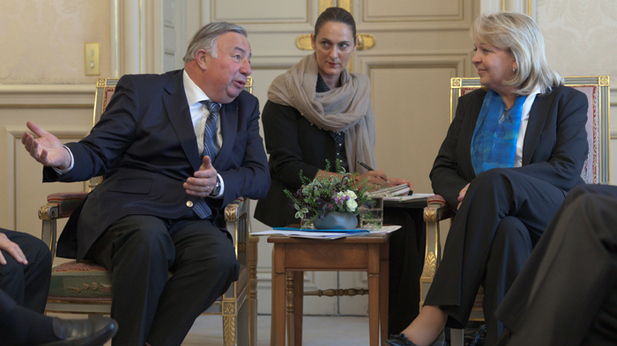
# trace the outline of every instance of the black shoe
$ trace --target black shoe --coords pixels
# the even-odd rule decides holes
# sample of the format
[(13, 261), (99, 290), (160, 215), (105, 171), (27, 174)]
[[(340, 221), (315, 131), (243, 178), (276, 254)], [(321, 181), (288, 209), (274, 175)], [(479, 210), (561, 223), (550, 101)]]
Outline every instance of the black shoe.
[[(383, 344), (394, 346), (418, 346), (407, 338), (404, 334), (399, 334), (397, 335), (390, 335), (390, 339), (385, 340)], [(443, 331), (437, 338), (434, 342), (432, 342), (429, 346), (446, 346), (444, 335)]]
[(477, 327), (473, 328), (468, 328), (470, 327), (465, 328), (464, 339), (464, 346), (485, 346), (486, 328), (486, 324), (482, 324)]
[(53, 319), (53, 329), (55, 334), (61, 340), (46, 344), (43, 346), (98, 346), (102, 345), (114, 336), (118, 329), (117, 322), (110, 318), (100, 316), (96, 316), (90, 319), (76, 319), (72, 320), (56, 318)]
[(384, 343), (385, 345), (398, 346), (417, 346), (416, 344), (412, 342), (403, 334), (398, 334), (396, 335), (390, 335), (390, 339), (385, 340)]

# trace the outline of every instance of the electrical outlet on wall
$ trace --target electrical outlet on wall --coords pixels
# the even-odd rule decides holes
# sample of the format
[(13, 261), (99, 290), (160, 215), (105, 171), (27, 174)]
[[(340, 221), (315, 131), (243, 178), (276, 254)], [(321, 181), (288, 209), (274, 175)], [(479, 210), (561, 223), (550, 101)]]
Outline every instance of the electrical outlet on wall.
[(85, 66), (85, 76), (96, 76), (100, 75), (100, 42), (86, 42), (85, 45), (85, 52), (84, 50), (85, 58), (84, 62)]

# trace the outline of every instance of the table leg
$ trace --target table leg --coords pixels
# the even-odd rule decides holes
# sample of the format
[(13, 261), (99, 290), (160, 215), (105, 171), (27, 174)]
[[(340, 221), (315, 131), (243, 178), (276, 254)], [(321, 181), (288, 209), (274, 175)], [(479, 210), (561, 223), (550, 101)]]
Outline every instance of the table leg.
[[(271, 324), (270, 339), (270, 346), (276, 346), (276, 325), (275, 314), (276, 308), (275, 301), (276, 303), (275, 296), (275, 292), (274, 288), (276, 275), (274, 268), (271, 271), (271, 287), (272, 285), (271, 294), (271, 319), (270, 326)], [(271, 256), (271, 263), (275, 264), (274, 253), (274, 249)]]
[(379, 346), (379, 313), (380, 291), (380, 267), (379, 244), (369, 244), (368, 267), (369, 304), (369, 328), (370, 346)]
[(286, 303), (285, 284), (286, 280), (285, 263), (285, 244), (275, 244), (273, 250), (274, 277), (273, 278), (273, 300), (274, 304), (273, 315), (273, 322), (275, 333), (274, 337), (276, 346), (285, 346), (285, 313)]
[(295, 271), (293, 274), (293, 291), (294, 317), (293, 332), (295, 344), (294, 345), (298, 346), (302, 346), (302, 337), (303, 315), (303, 290), (304, 292), (303, 283), (303, 271)]
[(294, 345), (294, 326), (295, 306), (293, 298), (294, 294), (294, 276), (295, 272), (290, 271), (286, 271), (286, 289), (285, 293), (286, 299), (286, 313), (285, 317), (286, 319), (287, 345)]
[(388, 313), (389, 305), (389, 243), (385, 242), (387, 243), (381, 245), (380, 256), (380, 315), (381, 337), (381, 341), (384, 342), (388, 337), (389, 330), (388, 329), (389, 318)]

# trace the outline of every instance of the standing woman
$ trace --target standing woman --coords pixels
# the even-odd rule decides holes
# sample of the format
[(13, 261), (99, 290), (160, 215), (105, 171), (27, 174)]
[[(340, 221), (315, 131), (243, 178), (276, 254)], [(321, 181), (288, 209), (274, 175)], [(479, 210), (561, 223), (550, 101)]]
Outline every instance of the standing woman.
[(430, 175), (435, 193), (442, 195), (450, 206), (457, 211), (448, 234), (442, 260), (419, 316), (395, 339), (387, 340), (390, 345), (427, 345), (434, 341), (446, 326), (461, 328), (467, 323), (479, 286), (484, 286), (484, 316), (487, 323), (486, 345), (494, 345), (503, 329), (494, 312), (570, 189), (583, 182), (580, 176), (588, 148), (585, 127), (587, 116), (587, 100), (584, 94), (563, 85), (563, 79), (547, 67), (542, 35), (536, 23), (526, 14), (502, 12), (478, 17), (470, 30), (476, 51), (472, 61), (478, 71), (483, 88), (462, 96), (459, 101), (455, 117), (439, 152)]
[[(274, 80), (268, 91), (268, 100), (263, 109), (263, 125), (272, 183), (267, 197), (257, 203), (255, 218), (272, 227), (279, 227), (300, 222), (294, 216), (295, 212), (283, 190), (295, 191), (303, 184), (298, 174), (311, 178), (339, 174), (326, 170), (326, 159), (331, 163), (330, 170), (334, 170), (334, 161), (339, 159), (346, 172), (359, 173), (357, 180), (360, 184), (367, 182), (376, 187), (406, 183), (411, 187), (411, 182), (402, 179), (390, 178), (382, 171), (368, 171), (358, 164), (359, 160), (375, 168), (374, 148), (376, 141), (375, 123), (370, 100), (370, 82), (366, 75), (348, 73), (346, 67), (358, 44), (355, 22), (351, 14), (342, 8), (332, 7), (327, 9), (320, 15), (315, 24), (315, 32), (311, 36), (314, 53), (305, 57), (297, 64)], [(391, 332), (399, 332), (414, 318), (409, 313), (410, 309), (419, 309), (419, 280), (422, 260), (419, 249), (424, 251), (415, 228), (422, 225), (421, 212), (417, 216), (404, 212), (385, 212), (385, 223), (404, 225), (402, 229), (394, 233), (391, 239), (391, 303), (391, 315), (400, 317), (390, 319), (400, 324), (390, 328)], [(392, 315), (398, 308), (401, 315)]]

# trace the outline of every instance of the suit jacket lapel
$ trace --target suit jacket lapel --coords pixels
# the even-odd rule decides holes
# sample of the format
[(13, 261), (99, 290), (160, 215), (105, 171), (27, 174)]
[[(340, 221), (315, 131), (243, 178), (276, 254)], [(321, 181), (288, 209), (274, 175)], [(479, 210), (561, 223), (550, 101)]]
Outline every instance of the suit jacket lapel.
[(464, 158), (459, 164), (463, 177), (470, 181), (476, 177), (475, 171), (474, 171), (471, 159), (471, 150), (470, 150), (476, 125), (486, 92), (478, 91), (478, 100), (474, 102), (470, 102), (471, 111), (468, 114), (463, 124), (461, 124), (462, 128), (460, 132), (464, 134), (463, 148), (468, 148), (463, 152)]
[(215, 168), (224, 167), (232, 153), (237, 132), (238, 122), (238, 104), (237, 100), (233, 100), (231, 103), (223, 105), (220, 112), (220, 121), (223, 140), (223, 144), (214, 162)]
[(193, 126), (182, 80), (182, 73), (178, 73), (174, 78), (172, 78), (165, 88), (166, 91), (163, 95), (163, 101), (167, 115), (171, 123), (185, 153), (194, 170), (198, 170), (202, 163), (200, 157), (197, 146), (194, 127)]
[(540, 138), (540, 135), (546, 125), (546, 121), (548, 114), (548, 105), (545, 99), (546, 95), (538, 94), (530, 110), (523, 146), (523, 151), (522, 164), (525, 165), (529, 164), (533, 155), (535, 149)]

